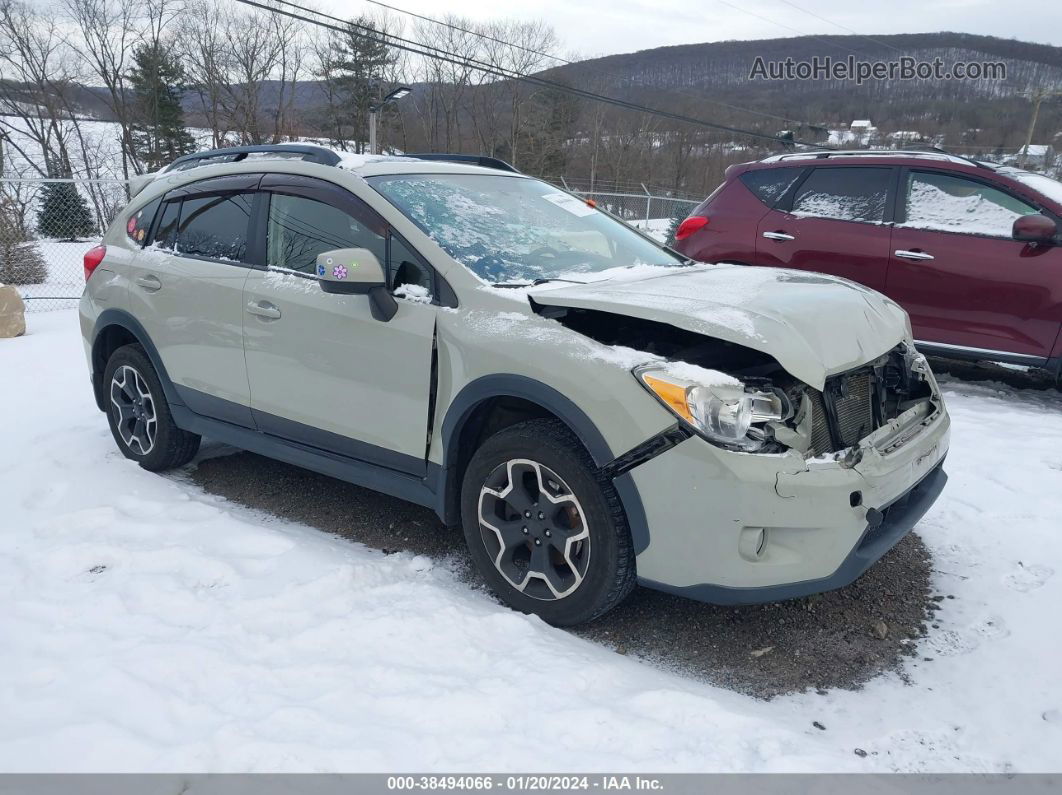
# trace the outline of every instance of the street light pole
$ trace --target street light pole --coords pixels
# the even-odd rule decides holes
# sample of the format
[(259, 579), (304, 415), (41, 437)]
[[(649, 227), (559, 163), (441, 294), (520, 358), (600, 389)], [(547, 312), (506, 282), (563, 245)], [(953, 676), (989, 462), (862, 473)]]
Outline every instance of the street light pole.
[(377, 133), (377, 118), (380, 110), (389, 103), (402, 98), (412, 92), (411, 88), (407, 86), (399, 86), (386, 95), (380, 102), (369, 105), (369, 154), (373, 155), (378, 154)]

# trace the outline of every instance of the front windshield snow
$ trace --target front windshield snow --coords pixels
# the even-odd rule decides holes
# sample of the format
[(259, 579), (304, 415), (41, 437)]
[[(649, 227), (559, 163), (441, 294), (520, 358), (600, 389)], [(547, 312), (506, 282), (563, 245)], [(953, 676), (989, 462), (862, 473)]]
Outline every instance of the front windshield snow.
[(368, 178), (369, 183), (453, 257), (490, 284), (507, 284), (566, 278), (577, 281), (580, 274), (590, 274), (614, 268), (645, 265), (674, 267), (683, 265), (685, 261), (579, 199), (538, 180), (501, 175), (457, 174), (402, 174)]
[(1016, 171), (1007, 175), (1034, 189), (1055, 202), (1062, 204), (1062, 183), (1043, 174), (1024, 171)]

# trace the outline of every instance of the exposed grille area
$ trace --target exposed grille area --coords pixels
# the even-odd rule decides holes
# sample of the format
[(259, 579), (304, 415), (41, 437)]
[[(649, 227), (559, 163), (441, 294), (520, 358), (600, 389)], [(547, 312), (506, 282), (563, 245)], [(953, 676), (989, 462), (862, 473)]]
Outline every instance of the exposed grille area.
[(902, 348), (898, 348), (881, 359), (865, 367), (827, 379), (823, 392), (808, 388), (806, 393), (810, 400), (812, 421), (811, 429), (810, 452), (816, 455), (838, 451), (857, 445), (864, 438), (901, 411), (906, 401), (929, 395), (928, 386), (921, 378), (914, 375), (906, 359)]
[(836, 429), (841, 447), (848, 447), (856, 444), (864, 437), (874, 430), (872, 399), (872, 373), (864, 372), (842, 377), (840, 381), (830, 385), (833, 393), (833, 405), (836, 418)]

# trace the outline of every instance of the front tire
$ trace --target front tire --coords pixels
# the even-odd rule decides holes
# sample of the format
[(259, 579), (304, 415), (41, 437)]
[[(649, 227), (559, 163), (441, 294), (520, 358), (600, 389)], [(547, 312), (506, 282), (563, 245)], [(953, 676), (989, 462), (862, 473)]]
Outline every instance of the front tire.
[(540, 419), (513, 425), (488, 438), (471, 458), (462, 483), (462, 525), (473, 561), (494, 592), (513, 609), (538, 615), (551, 624), (563, 626), (592, 621), (620, 603), (633, 589), (636, 577), (633, 548), (625, 514), (609, 478), (602, 476), (584, 448), (561, 421)]
[(159, 378), (141, 345), (134, 344), (120, 347), (112, 354), (105, 367), (103, 380), (108, 421), (115, 441), (124, 455), (149, 471), (159, 471), (182, 466), (192, 460), (199, 448), (201, 437), (178, 428), (174, 422)]

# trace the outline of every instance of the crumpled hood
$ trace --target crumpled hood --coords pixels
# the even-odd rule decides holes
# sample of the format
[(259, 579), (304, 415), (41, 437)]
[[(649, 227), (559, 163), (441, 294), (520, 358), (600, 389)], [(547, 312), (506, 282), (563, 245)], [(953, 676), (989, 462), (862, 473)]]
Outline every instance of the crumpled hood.
[(590, 309), (656, 321), (758, 350), (775, 358), (791, 375), (820, 390), (829, 376), (855, 368), (887, 352), (902, 341), (906, 333), (905, 313), (896, 303), (877, 292), (843, 279), (801, 271), (731, 265), (716, 265), (669, 272), (665, 275), (633, 280), (613, 279), (573, 286), (544, 285), (528, 292), (535, 305)]

